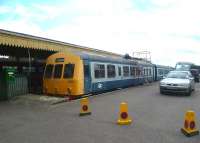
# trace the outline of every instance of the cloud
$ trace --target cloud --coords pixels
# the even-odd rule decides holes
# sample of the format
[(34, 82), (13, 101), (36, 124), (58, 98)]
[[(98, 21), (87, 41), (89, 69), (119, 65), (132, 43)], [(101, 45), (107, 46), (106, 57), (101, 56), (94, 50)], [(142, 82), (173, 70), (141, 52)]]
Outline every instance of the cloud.
[[(200, 20), (198, 16), (200, 12), (199, 6), (200, 2), (197, 0), (186, 1), (188, 0), (153, 0), (149, 1), (145, 0), (124, 0), (123, 2), (119, 0), (103, 0), (99, 1), (89, 0), (75, 0), (54, 4), (38, 3), (34, 3), (28, 6), (22, 4), (18, 4), (14, 6), (13, 14), (9, 15), (8, 19), (0, 22), (0, 27), (6, 29), (36, 35), (81, 45), (122, 54), (129, 53), (131, 56), (133, 52), (146, 50), (151, 51), (152, 60), (154, 63), (174, 66), (179, 60), (200, 63), (199, 56), (200, 52), (199, 48), (200, 44), (199, 40), (200, 32)], [(0, 6), (0, 12), (9, 12), (9, 7), (3, 9), (2, 11)], [(19, 18), (12, 18), (17, 15)]]
[(17, 32), (29, 34), (40, 36), (43, 37), (41, 36), (47, 37), (44, 31), (41, 30), (43, 29), (41, 29), (36, 25), (32, 23), (30, 23), (25, 20), (21, 20), (13, 22), (11, 21), (5, 21), (0, 23), (0, 28), (3, 29), (4, 29)]
[(3, 14), (7, 13), (11, 11), (11, 8), (7, 6), (0, 6), (0, 15)]

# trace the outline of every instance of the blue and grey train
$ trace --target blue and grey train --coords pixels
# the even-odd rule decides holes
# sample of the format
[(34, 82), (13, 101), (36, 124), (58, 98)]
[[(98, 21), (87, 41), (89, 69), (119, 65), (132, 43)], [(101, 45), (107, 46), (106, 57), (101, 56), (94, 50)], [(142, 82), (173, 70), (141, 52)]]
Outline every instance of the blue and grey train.
[[(159, 70), (165, 70), (164, 65), (161, 69), (161, 66), (157, 66), (149, 62), (141, 61), (143, 60), (128, 59), (121, 57), (118, 58), (114, 57), (107, 57), (99, 55), (88, 54), (83, 52), (84, 53), (56, 53), (48, 57), (43, 78), (43, 92), (50, 95), (55, 95), (76, 97), (81, 96), (86, 94), (103, 92), (120, 88), (131, 86), (144, 84), (146, 82), (152, 82), (161, 78)], [(157, 77), (159, 74), (159, 78)]]
[(174, 70), (175, 69), (169, 66), (158, 65), (154, 65), (154, 73), (155, 71), (154, 81), (158, 81), (162, 79), (164, 78), (162, 77), (165, 77), (169, 72), (170, 71)]

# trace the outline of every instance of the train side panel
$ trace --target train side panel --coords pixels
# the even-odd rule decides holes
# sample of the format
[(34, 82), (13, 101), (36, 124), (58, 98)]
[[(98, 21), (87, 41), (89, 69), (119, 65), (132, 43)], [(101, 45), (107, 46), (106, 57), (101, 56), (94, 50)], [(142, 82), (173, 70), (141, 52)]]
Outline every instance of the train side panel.
[(150, 64), (146, 65), (143, 64), (143, 70), (144, 82), (153, 82), (154, 80), (154, 70), (153, 65)]
[[(91, 68), (92, 88), (92, 92), (101, 92), (111, 90), (118, 88), (120, 88), (137, 85), (142, 83), (143, 81), (141, 77), (141, 74), (140, 76), (136, 74), (138, 66), (128, 65), (112, 63), (111, 63), (92, 62), (91, 63)], [(113, 67), (115, 70), (113, 77), (110, 77), (108, 69), (109, 70), (108, 66), (113, 66)], [(125, 73), (124, 69), (122, 68), (126, 67), (129, 72)], [(95, 69), (101, 68), (99, 67), (102, 67), (102, 70), (99, 71)], [(98, 75), (99, 74), (101, 75)]]

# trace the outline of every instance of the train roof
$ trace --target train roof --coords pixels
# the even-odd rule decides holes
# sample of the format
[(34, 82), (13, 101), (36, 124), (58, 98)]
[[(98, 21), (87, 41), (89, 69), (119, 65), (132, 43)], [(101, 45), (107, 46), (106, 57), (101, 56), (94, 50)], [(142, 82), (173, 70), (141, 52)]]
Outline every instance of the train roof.
[(153, 66), (155, 65), (151, 63), (151, 62), (143, 60), (138, 60), (138, 62), (137, 60), (138, 64), (146, 66)]
[(155, 65), (155, 66), (160, 68), (164, 68), (175, 69), (173, 67), (162, 65)]
[(80, 52), (75, 52), (77, 53), (73, 53), (79, 55), (82, 59), (86, 60), (90, 60), (102, 62), (109, 62), (113, 63), (128, 64), (132, 64), (136, 65), (139, 63), (135, 60), (131, 59), (126, 59), (122, 57), (111, 57), (110, 55), (110, 57), (102, 55), (100, 55), (92, 53)]

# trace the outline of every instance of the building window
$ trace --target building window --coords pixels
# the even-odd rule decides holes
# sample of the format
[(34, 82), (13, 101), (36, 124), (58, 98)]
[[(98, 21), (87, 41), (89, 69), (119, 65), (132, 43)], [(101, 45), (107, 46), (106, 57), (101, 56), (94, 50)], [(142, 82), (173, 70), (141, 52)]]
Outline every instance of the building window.
[(61, 64), (57, 64), (56, 66), (55, 64), (54, 73), (54, 78), (61, 78), (63, 65)]
[(129, 69), (129, 66), (123, 66), (123, 76), (125, 77), (129, 76), (129, 71), (130, 73)]
[(95, 78), (105, 78), (105, 65), (101, 64), (95, 64), (94, 67)]
[(116, 76), (115, 67), (114, 65), (107, 65), (107, 74), (108, 78), (114, 78)]
[(67, 78), (73, 78), (74, 70), (75, 65), (73, 64), (69, 64), (71, 63), (65, 65), (64, 73), (64, 76), (62, 77)]
[(121, 67), (118, 67), (118, 75), (121, 76)]
[(51, 78), (52, 77), (53, 65), (50, 65), (50, 64), (46, 66), (45, 73), (45, 78)]

